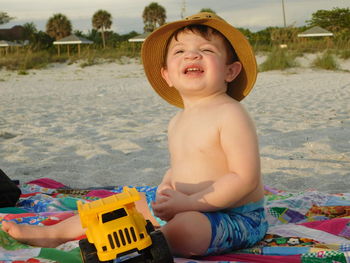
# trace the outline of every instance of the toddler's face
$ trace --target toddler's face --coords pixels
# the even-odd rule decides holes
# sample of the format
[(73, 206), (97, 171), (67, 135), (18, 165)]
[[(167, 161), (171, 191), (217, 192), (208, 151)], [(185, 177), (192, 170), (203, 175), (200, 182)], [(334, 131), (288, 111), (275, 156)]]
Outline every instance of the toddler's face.
[(191, 31), (184, 31), (178, 34), (177, 39), (173, 38), (170, 42), (168, 49), (166, 61), (166, 67), (162, 69), (162, 76), (167, 82), (169, 86), (174, 86), (180, 93), (184, 94), (196, 92), (203, 92), (208, 93), (222, 90), (226, 91), (227, 83), (233, 80), (239, 72), (240, 66), (237, 74), (232, 66), (240, 62), (227, 65), (227, 55), (223, 39), (213, 34), (208, 40), (197, 34)]

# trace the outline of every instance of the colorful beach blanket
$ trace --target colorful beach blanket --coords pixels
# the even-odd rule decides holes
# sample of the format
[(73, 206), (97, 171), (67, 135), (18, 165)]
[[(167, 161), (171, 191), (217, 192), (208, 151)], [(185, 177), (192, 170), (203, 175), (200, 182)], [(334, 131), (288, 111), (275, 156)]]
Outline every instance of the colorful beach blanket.
[[(328, 194), (312, 191), (293, 193), (281, 191), (265, 186), (266, 198), (266, 207), (269, 225), (268, 233), (262, 241), (253, 248), (236, 251), (225, 255), (205, 257), (198, 259), (175, 258), (176, 263), (234, 262), (301, 263), (315, 263), (319, 262), (340, 263), (350, 262), (350, 193)], [(50, 225), (76, 214), (76, 200), (95, 200), (121, 191), (122, 187), (112, 187), (83, 189), (72, 189), (56, 181), (45, 178), (20, 185), (22, 194), (17, 207), (5, 208), (0, 208), (0, 223), (4, 220), (13, 221), (20, 224)], [(78, 240), (68, 242), (56, 248), (46, 248), (34, 247), (22, 244), (11, 238), (4, 232), (0, 230), (0, 263), (41, 263), (48, 262), (81, 263)], [(150, 186), (135, 187), (140, 191), (150, 195), (155, 194), (156, 187)]]

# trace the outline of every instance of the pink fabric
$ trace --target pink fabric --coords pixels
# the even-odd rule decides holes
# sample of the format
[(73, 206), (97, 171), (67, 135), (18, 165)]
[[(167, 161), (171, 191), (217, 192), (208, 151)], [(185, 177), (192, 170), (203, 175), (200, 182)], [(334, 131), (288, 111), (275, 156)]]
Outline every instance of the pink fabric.
[(54, 180), (49, 178), (40, 178), (42, 179), (37, 179), (26, 183), (29, 184), (35, 184), (41, 187), (49, 188), (54, 189), (56, 189), (61, 188), (66, 186)]
[(301, 255), (279, 256), (258, 255), (250, 254), (227, 254), (225, 255), (215, 256), (211, 256), (205, 257), (205, 260), (220, 261), (226, 260), (229, 261), (250, 262), (259, 263), (282, 263), (280, 262), (287, 263), (301, 263)]
[(320, 230), (331, 234), (338, 235), (343, 231), (346, 226), (350, 221), (350, 219), (348, 218), (334, 218), (332, 219), (320, 221), (316, 221), (303, 223), (299, 224), (313, 229), (315, 229)]
[(91, 197), (97, 197), (102, 198), (110, 196), (114, 194), (116, 194), (112, 192), (107, 190), (93, 190), (89, 192), (86, 196)]

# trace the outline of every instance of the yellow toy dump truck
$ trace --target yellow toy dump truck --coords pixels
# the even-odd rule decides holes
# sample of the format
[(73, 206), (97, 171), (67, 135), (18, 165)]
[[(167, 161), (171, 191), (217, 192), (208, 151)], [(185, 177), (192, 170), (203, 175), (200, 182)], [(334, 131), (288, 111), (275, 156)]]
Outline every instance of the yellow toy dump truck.
[(82, 258), (84, 263), (115, 262), (126, 262), (169, 263), (173, 263), (173, 258), (167, 244), (166, 240), (160, 230), (156, 231), (150, 221), (145, 219), (141, 213), (136, 210), (135, 201), (140, 200), (140, 195), (135, 188), (124, 187), (123, 192), (105, 198), (90, 202), (84, 203), (78, 200), (78, 210), (83, 228), (86, 228), (86, 234), (87, 238), (80, 240), (79, 244), (81, 251)]

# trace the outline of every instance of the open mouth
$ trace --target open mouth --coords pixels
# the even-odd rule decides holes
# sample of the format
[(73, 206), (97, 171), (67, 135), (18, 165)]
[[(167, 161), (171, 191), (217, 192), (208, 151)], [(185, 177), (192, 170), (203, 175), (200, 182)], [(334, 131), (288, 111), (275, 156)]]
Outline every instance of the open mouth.
[(184, 71), (184, 74), (192, 74), (203, 73), (204, 71), (201, 67), (195, 66), (188, 66), (190, 67), (186, 67)]

